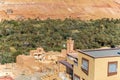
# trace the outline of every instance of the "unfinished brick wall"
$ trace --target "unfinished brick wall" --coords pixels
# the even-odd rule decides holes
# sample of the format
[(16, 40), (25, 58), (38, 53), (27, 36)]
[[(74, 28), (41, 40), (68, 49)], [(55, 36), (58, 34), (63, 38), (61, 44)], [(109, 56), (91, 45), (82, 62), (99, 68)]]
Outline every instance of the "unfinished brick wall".
[(71, 36), (67, 41), (67, 53), (71, 53), (74, 52), (74, 40), (72, 40)]

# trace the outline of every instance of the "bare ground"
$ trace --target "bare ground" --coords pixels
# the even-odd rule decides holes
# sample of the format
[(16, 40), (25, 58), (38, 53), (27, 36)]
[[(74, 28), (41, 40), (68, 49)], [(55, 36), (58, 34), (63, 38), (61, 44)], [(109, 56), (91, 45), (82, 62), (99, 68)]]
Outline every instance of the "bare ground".
[(120, 18), (120, 1), (118, 0), (106, 0), (108, 1), (102, 0), (1, 0), (0, 3), (0, 19), (13, 19), (30, 18), (39, 18), (44, 19), (48, 18), (59, 19), (70, 18), (68, 17), (75, 18), (79, 18), (84, 20), (89, 19), (107, 18)]

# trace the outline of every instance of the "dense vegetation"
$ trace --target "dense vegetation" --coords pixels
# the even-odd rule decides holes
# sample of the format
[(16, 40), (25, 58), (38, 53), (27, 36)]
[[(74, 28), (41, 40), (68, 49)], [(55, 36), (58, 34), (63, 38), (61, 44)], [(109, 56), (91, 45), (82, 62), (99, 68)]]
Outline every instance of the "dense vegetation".
[(52, 50), (59, 51), (63, 48), (66, 48), (62, 46), (66, 43), (66, 39), (69, 37), (72, 37), (75, 41), (75, 48), (83, 49), (98, 48), (104, 46), (110, 46), (119, 45), (120, 43), (120, 19), (109, 19), (103, 18), (105, 19), (97, 20), (92, 20), (86, 21), (70, 19), (61, 20), (59, 19), (55, 20), (49, 19), (46, 20), (30, 19), (22, 21), (13, 21), (15, 20), (7, 21), (6, 20), (1, 22), (0, 23), (0, 49), (1, 57), (2, 57), (0, 61), (3, 63), (15, 61), (15, 57), (20, 54), (29, 54), (29, 51), (38, 47), (42, 47), (47, 51)]

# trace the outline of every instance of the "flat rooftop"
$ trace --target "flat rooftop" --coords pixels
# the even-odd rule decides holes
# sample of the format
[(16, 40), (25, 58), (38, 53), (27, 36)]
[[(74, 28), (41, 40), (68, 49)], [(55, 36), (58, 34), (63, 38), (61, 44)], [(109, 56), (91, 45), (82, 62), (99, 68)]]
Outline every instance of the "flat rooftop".
[(80, 52), (87, 55), (92, 57), (95, 58), (109, 57), (120, 57), (120, 48), (113, 48), (109, 49), (105, 49), (91, 50), (79, 50), (79, 52)]

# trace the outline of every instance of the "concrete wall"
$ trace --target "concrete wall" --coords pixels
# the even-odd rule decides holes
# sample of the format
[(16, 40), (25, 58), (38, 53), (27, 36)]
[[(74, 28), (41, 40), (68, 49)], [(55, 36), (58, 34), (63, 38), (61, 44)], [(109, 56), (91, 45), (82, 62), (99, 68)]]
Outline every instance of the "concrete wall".
[[(88, 56), (84, 54), (79, 53), (78, 56), (78, 66), (74, 65), (74, 70), (73, 70), (75, 75), (79, 76), (81, 80), (83, 77), (83, 79), (88, 80), (120, 80), (120, 57), (113, 57), (99, 58), (95, 58), (97, 59)], [(118, 62), (117, 68), (118, 66), (117, 70), (117, 74), (115, 75), (108, 76), (108, 62), (113, 62), (116, 61)], [(88, 75), (87, 75), (83, 72), (81, 68), (82, 62), (82, 58), (84, 58), (88, 60), (89, 60), (89, 68)]]
[[(74, 74), (80, 77), (81, 80), (82, 78), (86, 80), (94, 80), (94, 75), (95, 77), (94, 73), (95, 69), (94, 66), (94, 64), (95, 66), (94, 61), (95, 63), (94, 58), (92, 58), (81, 53), (78, 53), (78, 66), (75, 66), (74, 64)], [(82, 64), (82, 58), (84, 58), (88, 60), (89, 60), (89, 68), (88, 75), (83, 72), (81, 68)]]
[[(95, 59), (95, 79), (93, 80), (120, 80), (120, 57), (108, 57), (106, 58), (99, 58)], [(117, 75), (108, 76), (108, 62), (115, 62), (113, 61), (118, 61), (118, 64)]]

